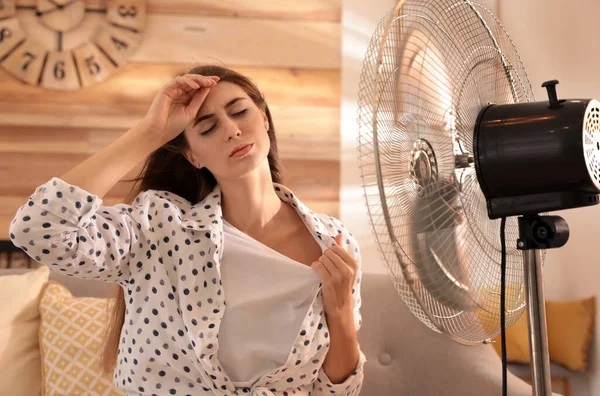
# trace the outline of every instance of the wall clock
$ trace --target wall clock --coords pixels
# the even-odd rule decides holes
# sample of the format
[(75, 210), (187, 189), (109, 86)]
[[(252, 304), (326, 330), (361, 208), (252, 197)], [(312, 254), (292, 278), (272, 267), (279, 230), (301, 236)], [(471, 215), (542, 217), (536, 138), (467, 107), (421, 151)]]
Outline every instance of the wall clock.
[(0, 0), (0, 65), (16, 78), (25, 83), (48, 89), (71, 90), (89, 86), (105, 79), (120, 68), (141, 44), (146, 24), (146, 6), (144, 0), (109, 0), (105, 1), (63, 0)]

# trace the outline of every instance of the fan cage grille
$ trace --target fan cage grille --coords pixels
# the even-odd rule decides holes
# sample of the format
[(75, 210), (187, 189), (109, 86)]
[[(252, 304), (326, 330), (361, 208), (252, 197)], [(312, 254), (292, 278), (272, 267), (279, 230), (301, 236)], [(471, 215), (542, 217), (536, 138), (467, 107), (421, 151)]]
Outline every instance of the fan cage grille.
[[(473, 130), (479, 110), (489, 103), (513, 103), (534, 101), (533, 93), (522, 62), (502, 25), (486, 7), (470, 1), (407, 1), (397, 10), (392, 10), (380, 21), (365, 55), (359, 86), (358, 137), (360, 167), (368, 213), (378, 249), (397, 290), (413, 314), (434, 331), (446, 333), (457, 341), (468, 344), (486, 342), (500, 332), (500, 220), (488, 219), (486, 203), (472, 168), (457, 169), (454, 155), (473, 152)], [(525, 303), (521, 252), (516, 249), (518, 231), (516, 218), (508, 218), (506, 229), (507, 253), (507, 326), (511, 326), (522, 314)], [(432, 206), (422, 208), (423, 196), (415, 177), (414, 158), (420, 139), (431, 144), (435, 156), (429, 163), (428, 183)], [(446, 294), (457, 284), (467, 287), (471, 305), (459, 308), (453, 302), (461, 290)], [(428, 249), (424, 253), (413, 231), (424, 223), (435, 225), (426, 238)], [(431, 262), (442, 263), (433, 272)], [(458, 219), (461, 223), (455, 227), (448, 226)]]

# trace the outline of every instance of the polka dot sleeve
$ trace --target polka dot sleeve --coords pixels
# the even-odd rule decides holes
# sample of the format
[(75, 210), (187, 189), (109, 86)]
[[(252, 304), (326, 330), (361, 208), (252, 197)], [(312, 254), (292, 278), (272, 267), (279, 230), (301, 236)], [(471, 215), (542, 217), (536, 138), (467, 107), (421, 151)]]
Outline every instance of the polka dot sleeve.
[[(359, 266), (352, 292), (354, 309), (354, 318), (356, 331), (359, 330), (362, 324), (362, 317), (360, 311), (361, 299), (362, 262), (359, 245), (356, 240), (343, 223), (335, 218), (329, 216), (322, 221), (329, 227), (330, 235), (343, 234), (343, 246), (352, 256)], [(313, 385), (313, 396), (335, 395), (354, 396), (358, 396), (361, 390), (364, 377), (363, 367), (366, 362), (366, 358), (362, 351), (359, 350), (359, 361), (354, 371), (344, 382), (337, 384), (332, 383), (322, 367), (320, 368), (317, 379)]]
[(131, 259), (131, 246), (142, 238), (142, 226), (135, 218), (135, 211), (132, 207), (122, 204), (111, 206), (101, 206), (102, 199), (56, 177), (43, 185), (38, 187), (27, 203), (18, 210), (9, 227), (10, 237), (14, 244), (22, 249), (31, 257), (42, 264), (71, 276), (102, 280), (110, 282), (121, 282), (130, 277), (129, 263)]
[(362, 351), (359, 351), (359, 360), (356, 368), (352, 374), (343, 382), (338, 384), (333, 384), (328, 377), (322, 367), (319, 371), (319, 374), (316, 382), (314, 382), (312, 396), (338, 395), (349, 396), (359, 396), (361, 391), (364, 378), (364, 372), (363, 368), (366, 361), (366, 357)]

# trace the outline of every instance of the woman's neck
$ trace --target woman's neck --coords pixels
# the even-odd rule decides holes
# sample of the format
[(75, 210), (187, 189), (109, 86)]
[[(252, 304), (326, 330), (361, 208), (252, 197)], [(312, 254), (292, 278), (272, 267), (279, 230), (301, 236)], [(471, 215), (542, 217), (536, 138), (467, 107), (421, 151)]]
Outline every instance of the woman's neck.
[(294, 211), (292, 207), (281, 201), (274, 188), (270, 173), (266, 177), (256, 174), (249, 174), (244, 178), (229, 182), (219, 182), (222, 195), (221, 204), (224, 218), (232, 225), (244, 233), (259, 237), (277, 230), (282, 226), (290, 223)]

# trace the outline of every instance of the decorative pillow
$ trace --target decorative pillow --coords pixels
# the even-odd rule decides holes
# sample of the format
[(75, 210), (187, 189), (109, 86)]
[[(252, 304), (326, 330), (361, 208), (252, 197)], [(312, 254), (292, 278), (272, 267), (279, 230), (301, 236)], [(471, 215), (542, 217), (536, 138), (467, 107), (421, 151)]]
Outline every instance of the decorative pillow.
[(42, 295), (40, 306), (41, 323), (40, 328), (40, 344), (42, 360), (42, 396), (69, 396), (84, 395), (119, 396), (125, 394), (114, 386), (112, 375), (104, 374), (101, 369), (100, 360), (104, 337), (108, 323), (107, 308), (108, 300), (104, 298), (80, 297), (75, 298), (66, 287), (57, 282), (49, 281)]
[(17, 275), (8, 275), (0, 276), (0, 330), (0, 395), (24, 395), (39, 396), (41, 392), (41, 363), (38, 336), (40, 322), (39, 305), (43, 287), (47, 283), (49, 275), (49, 268), (44, 266), (32, 271)]
[[(596, 297), (591, 297), (586, 299), (563, 301), (546, 301), (547, 330), (550, 361), (562, 365), (573, 371), (585, 371), (588, 363), (588, 354), (591, 342), (595, 329)], [(527, 317), (525, 312), (515, 324), (506, 330), (507, 346), (507, 361), (528, 364), (530, 360)], [(501, 356), (501, 338), (499, 334), (495, 339), (494, 347)]]
[[(507, 361), (514, 363), (529, 364), (530, 360), (527, 313), (524, 311), (520, 318), (516, 321), (514, 325), (510, 327), (506, 330), (507, 352)], [(494, 339), (492, 344), (500, 357), (501, 355), (501, 336), (500, 334)]]

